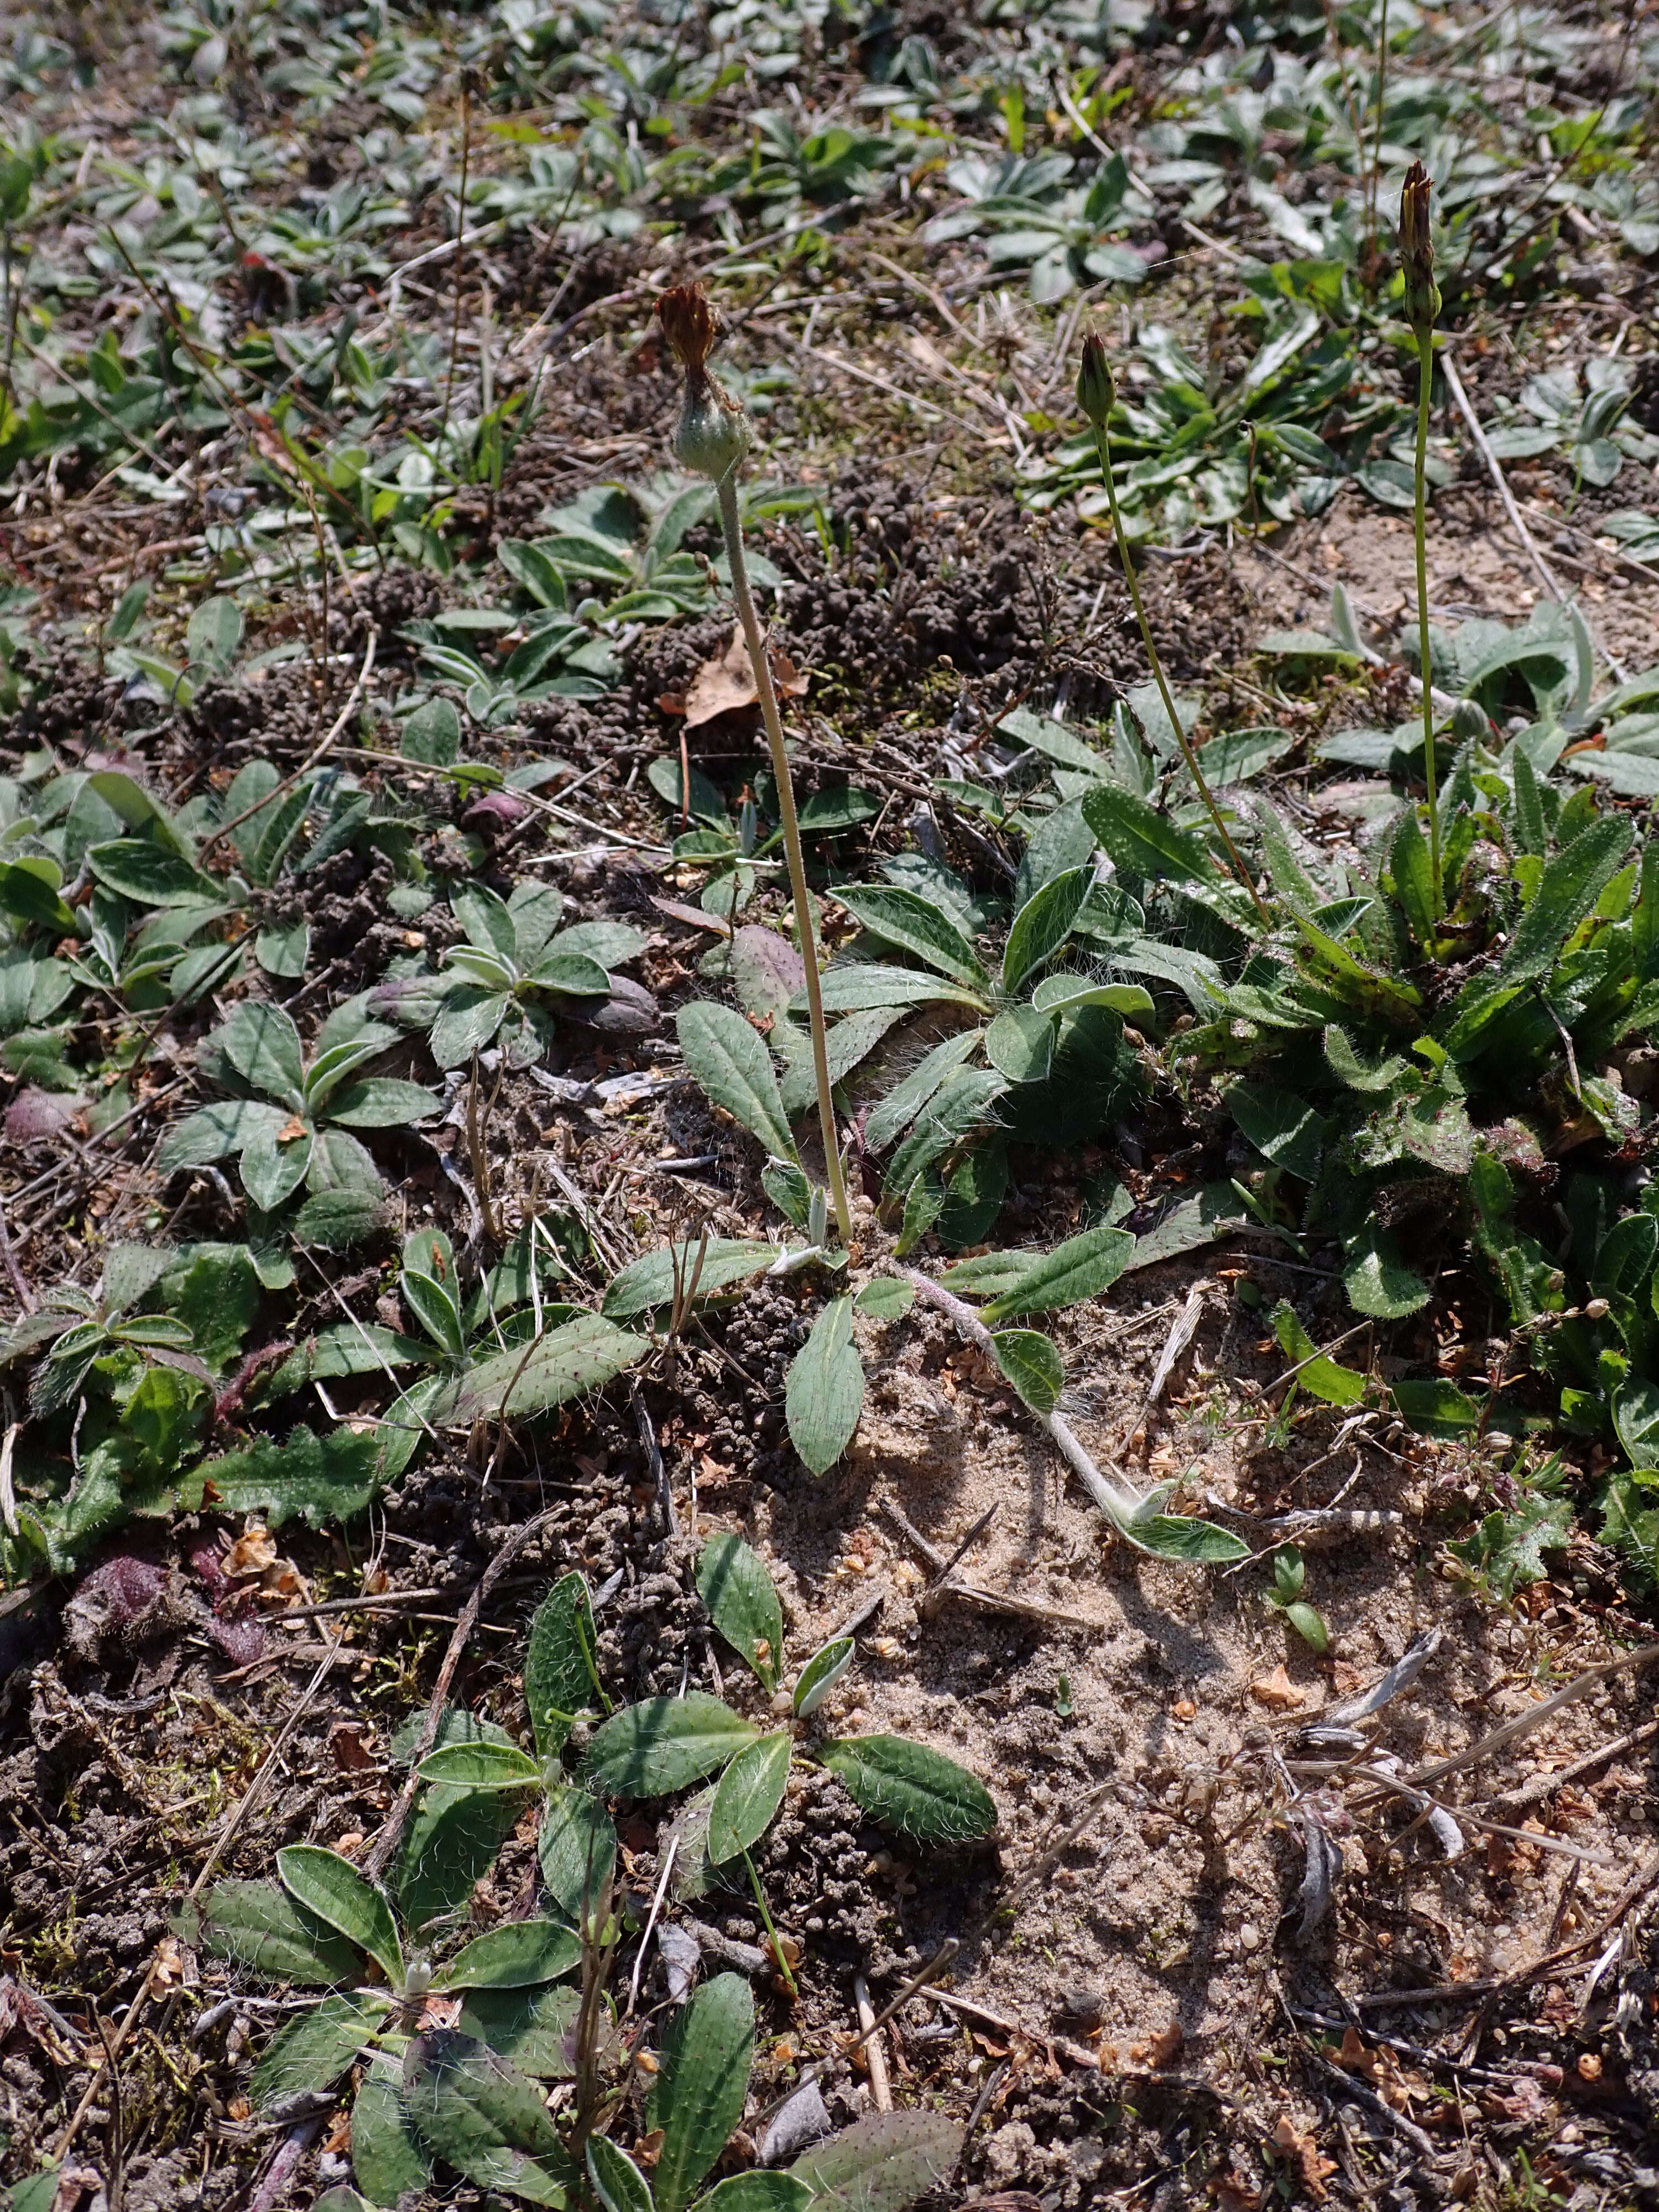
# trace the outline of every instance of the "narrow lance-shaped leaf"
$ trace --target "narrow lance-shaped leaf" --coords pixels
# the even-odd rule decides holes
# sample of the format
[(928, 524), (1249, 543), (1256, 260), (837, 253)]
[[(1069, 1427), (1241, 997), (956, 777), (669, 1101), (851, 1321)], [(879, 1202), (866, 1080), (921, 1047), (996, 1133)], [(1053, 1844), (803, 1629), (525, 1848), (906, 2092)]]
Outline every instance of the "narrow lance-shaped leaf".
[(752, 1724), (707, 1692), (689, 1692), (682, 1698), (660, 1697), (646, 1699), (617, 1713), (597, 1732), (588, 1750), (587, 1775), (609, 1789), (637, 1796), (663, 1796), (683, 1788), (720, 1767), (757, 1735)]
[(842, 1296), (820, 1311), (807, 1341), (793, 1359), (786, 1382), (786, 1413), (790, 1436), (803, 1462), (814, 1474), (823, 1474), (842, 1456), (857, 1426), (864, 1397), (863, 1367), (852, 1341), (853, 1299)]
[(722, 1864), (752, 1847), (763, 1833), (781, 1804), (789, 1765), (793, 1738), (787, 1729), (761, 1738), (737, 1753), (717, 1786), (708, 1820), (708, 1852), (711, 1863)]
[(562, 1748), (577, 1714), (592, 1704), (605, 1702), (597, 1678), (592, 1607), (586, 1580), (574, 1571), (556, 1583), (534, 1615), (527, 1641), (524, 1669), (525, 1694), (538, 1748), (544, 1759), (556, 1756)]
[(1135, 1239), (1129, 1232), (1102, 1225), (1066, 1240), (1047, 1255), (1036, 1255), (1012, 1286), (983, 1307), (981, 1317), (989, 1324), (1024, 1315), (1061, 1310), (1098, 1294), (1116, 1280), (1133, 1254)]
[(676, 1029), (687, 1069), (712, 1103), (729, 1113), (759, 1139), (769, 1153), (789, 1159), (796, 1154), (769, 1050), (746, 1019), (734, 1009), (708, 1001), (694, 1001), (679, 1010)]

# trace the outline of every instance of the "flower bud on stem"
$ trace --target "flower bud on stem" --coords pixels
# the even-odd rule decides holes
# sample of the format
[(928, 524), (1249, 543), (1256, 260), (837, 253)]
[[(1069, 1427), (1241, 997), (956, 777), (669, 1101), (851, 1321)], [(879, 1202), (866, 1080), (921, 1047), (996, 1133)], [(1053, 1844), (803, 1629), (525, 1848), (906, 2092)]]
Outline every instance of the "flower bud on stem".
[(1235, 877), (1249, 895), (1264, 925), (1273, 919), (1255, 884), (1241, 857), (1203, 775), (1176, 708), (1146, 617), (1115, 491), (1107, 422), (1115, 398), (1114, 381), (1103, 341), (1092, 333), (1085, 341), (1076, 389), (1078, 403), (1093, 427), (1117, 548), (1141, 634), (1158, 691), (1182, 759), (1226, 851)]
[(816, 944), (789, 761), (767, 650), (750, 585), (737, 497), (736, 469), (749, 445), (749, 424), (743, 409), (708, 374), (705, 365), (718, 329), (713, 310), (701, 285), (675, 287), (660, 299), (656, 311), (665, 334), (685, 371), (685, 393), (674, 448), (686, 467), (714, 479), (738, 617), (745, 641), (768, 741), (803, 961), (819, 1115), (830, 1194), (842, 1243), (852, 1242), (852, 1226), (836, 1123)]

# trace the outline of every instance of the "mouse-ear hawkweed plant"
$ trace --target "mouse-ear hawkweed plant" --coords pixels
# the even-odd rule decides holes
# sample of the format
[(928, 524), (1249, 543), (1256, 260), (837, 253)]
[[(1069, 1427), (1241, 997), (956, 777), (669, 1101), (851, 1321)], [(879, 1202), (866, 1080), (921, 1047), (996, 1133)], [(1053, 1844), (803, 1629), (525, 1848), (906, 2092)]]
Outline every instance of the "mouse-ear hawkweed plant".
[(1405, 178), (1401, 195), (1399, 231), (1407, 317), (1416, 339), (1420, 366), (1414, 473), (1415, 546), (1425, 777), (1427, 795), (1433, 917), (1437, 923), (1443, 911), (1440, 828), (1437, 803), (1425, 546), (1425, 461), (1433, 363), (1433, 331), (1442, 300), (1434, 276), (1434, 254), (1430, 232), (1431, 180), (1420, 160), (1413, 161)]
[(1115, 398), (1115, 382), (1102, 338), (1092, 333), (1085, 338), (1075, 392), (1079, 404), (1093, 428), (1117, 547), (1139, 625), (1164, 707), (1186, 767), (1227, 853), (1235, 876), (1249, 894), (1263, 922), (1270, 920), (1262, 897), (1240, 855), (1202, 773), (1176, 707), (1146, 613), (1114, 483), (1108, 422)]
[(767, 735), (804, 965), (820, 1122), (830, 1196), (842, 1243), (851, 1243), (852, 1231), (832, 1100), (817, 951), (790, 769), (770, 666), (747, 574), (737, 497), (737, 469), (750, 445), (750, 428), (745, 410), (708, 374), (706, 364), (719, 331), (715, 313), (701, 283), (673, 287), (661, 296), (656, 310), (662, 331), (685, 374), (684, 396), (674, 443), (675, 454), (687, 469), (714, 480), (738, 621), (744, 633)]

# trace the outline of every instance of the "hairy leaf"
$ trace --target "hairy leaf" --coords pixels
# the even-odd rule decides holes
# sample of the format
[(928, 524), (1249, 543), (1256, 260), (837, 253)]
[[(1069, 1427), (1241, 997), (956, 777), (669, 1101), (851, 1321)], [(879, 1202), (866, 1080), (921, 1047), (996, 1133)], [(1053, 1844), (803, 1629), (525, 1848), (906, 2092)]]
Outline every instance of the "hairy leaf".
[(717, 1786), (709, 1816), (707, 1848), (711, 1862), (720, 1865), (752, 1847), (766, 1830), (781, 1802), (790, 1761), (792, 1738), (787, 1729), (762, 1737), (744, 1747), (730, 1763)]
[(734, 1533), (725, 1532), (709, 1538), (700, 1554), (696, 1570), (696, 1587), (718, 1632), (771, 1692), (776, 1690), (783, 1636), (782, 1610), (772, 1579), (759, 1556)]
[(791, 1438), (804, 1463), (816, 1474), (823, 1474), (840, 1459), (857, 1427), (864, 1396), (864, 1369), (852, 1340), (853, 1301), (849, 1296), (836, 1299), (819, 1312), (808, 1339), (791, 1364), (786, 1383), (786, 1414)]
[(625, 1708), (604, 1724), (592, 1739), (586, 1764), (586, 1775), (609, 1790), (636, 1797), (671, 1794), (717, 1770), (757, 1735), (753, 1725), (707, 1692), (691, 1692), (681, 1698), (655, 1697)]
[(977, 1778), (954, 1761), (927, 1747), (902, 1737), (880, 1735), (829, 1741), (816, 1753), (870, 1817), (921, 1843), (959, 1843), (989, 1833), (998, 1820), (994, 1802)]
[(754, 2000), (747, 1982), (728, 1972), (705, 1983), (675, 2018), (663, 2040), (659, 2067), (647, 2106), (647, 2126), (662, 2130), (662, 2142), (653, 2178), (658, 2212), (682, 2212), (698, 2184), (711, 2169), (743, 2115), (753, 2049)]

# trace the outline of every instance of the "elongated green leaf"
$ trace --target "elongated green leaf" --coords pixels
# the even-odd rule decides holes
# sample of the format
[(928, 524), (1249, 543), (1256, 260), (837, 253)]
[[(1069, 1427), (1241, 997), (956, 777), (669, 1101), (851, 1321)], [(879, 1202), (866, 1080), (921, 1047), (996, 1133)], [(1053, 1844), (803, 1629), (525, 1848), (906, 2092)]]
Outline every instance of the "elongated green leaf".
[(583, 1313), (548, 1332), (527, 1350), (514, 1348), (480, 1362), (462, 1378), (448, 1420), (454, 1426), (468, 1426), (481, 1416), (495, 1417), (505, 1412), (520, 1419), (597, 1391), (645, 1355), (648, 1340), (620, 1329), (601, 1315)]
[(776, 1245), (757, 1241), (710, 1238), (702, 1247), (694, 1239), (648, 1254), (621, 1270), (606, 1286), (602, 1311), (611, 1321), (624, 1322), (672, 1305), (676, 1294), (677, 1275), (682, 1295), (692, 1289), (695, 1277), (694, 1304), (726, 1293), (758, 1276), (780, 1256)]
[(1598, 1295), (1637, 1297), (1652, 1269), (1659, 1248), (1659, 1222), (1645, 1212), (1626, 1215), (1615, 1222), (1598, 1246), (1591, 1276), (1592, 1287)]
[(305, 1985), (325, 1986), (361, 1979), (364, 1965), (357, 1947), (272, 1882), (230, 1881), (216, 1883), (208, 1893), (200, 1916), (198, 1942), (214, 1955), (233, 1958), (270, 1978)]
[(1289, 1302), (1281, 1302), (1273, 1315), (1275, 1334), (1285, 1358), (1299, 1369), (1296, 1379), (1302, 1389), (1327, 1403), (1345, 1407), (1359, 1402), (1364, 1395), (1365, 1376), (1318, 1352)]
[(1547, 863), (1534, 895), (1524, 909), (1498, 969), (1504, 984), (1513, 987), (1547, 975), (1565, 942), (1592, 911), (1602, 890), (1626, 860), (1634, 842), (1633, 826), (1625, 816), (1617, 815), (1589, 823)]
[(939, 1043), (871, 1112), (865, 1125), (865, 1142), (867, 1151), (876, 1154), (884, 1151), (977, 1047), (980, 1032), (971, 1030)]
[(58, 896), (63, 874), (57, 863), (43, 856), (32, 856), (0, 865), (0, 908), (27, 926), (40, 927), (73, 935), (76, 926), (75, 911)]
[(544, 1759), (555, 1758), (562, 1748), (577, 1714), (603, 1697), (596, 1680), (592, 1605), (585, 1578), (574, 1570), (553, 1586), (532, 1620), (526, 1644), (524, 1668), (525, 1695), (538, 1748)]
[(990, 980), (970, 941), (941, 908), (913, 892), (890, 885), (839, 885), (833, 895), (870, 934), (896, 949), (911, 953), (951, 980), (972, 989), (984, 990)]
[(350, 2154), (354, 2177), (368, 2202), (392, 2212), (405, 2192), (424, 2191), (431, 2179), (431, 2159), (414, 2133), (404, 2111), (400, 2071), (384, 2057), (377, 2057), (366, 2069), (352, 2107)]
[(646, 1699), (617, 1713), (594, 1735), (586, 1764), (586, 1775), (609, 1790), (636, 1797), (671, 1794), (717, 1770), (756, 1736), (754, 1726), (710, 1694), (693, 1692), (681, 1698), (658, 1697)]
[(504, 1923), (470, 1942), (434, 1977), (433, 1988), (441, 1990), (528, 1987), (558, 1978), (574, 1970), (580, 1963), (581, 1942), (573, 1929), (552, 1920), (538, 1919)]
[(986, 1121), (995, 1103), (1007, 1091), (1006, 1079), (998, 1070), (958, 1068), (919, 1113), (889, 1163), (884, 1188), (890, 1197), (908, 1192), (921, 1173)]
[(292, 1019), (283, 1009), (269, 1004), (246, 1002), (237, 1007), (211, 1041), (232, 1068), (252, 1088), (297, 1111), (303, 1106), (304, 1073), (301, 1040)]
[(853, 1666), (856, 1655), (855, 1640), (848, 1635), (834, 1638), (813, 1654), (801, 1671), (792, 1696), (792, 1710), (797, 1717), (805, 1719), (819, 1709), (832, 1690)]
[(298, 1514), (313, 1527), (330, 1520), (346, 1520), (366, 1507), (380, 1486), (379, 1447), (374, 1433), (357, 1434), (343, 1426), (321, 1440), (302, 1423), (280, 1445), (268, 1436), (256, 1435), (249, 1449), (203, 1463), (196, 1477), (216, 1498), (221, 1510), (234, 1514), (260, 1510), (274, 1530)]
[(541, 1782), (541, 1769), (538, 1762), (514, 1746), (484, 1741), (441, 1746), (422, 1761), (420, 1771), (423, 1780), (460, 1787), (490, 1790), (534, 1788)]
[(249, 2088), (252, 2102), (261, 2112), (301, 2092), (321, 2092), (330, 2087), (356, 2059), (360, 2050), (385, 2025), (389, 2008), (385, 1999), (356, 1994), (325, 1996), (312, 2008), (295, 2016), (279, 2032), (255, 2068)]
[(1412, 1426), (1432, 1436), (1454, 1437), (1475, 1428), (1480, 1421), (1480, 1406), (1470, 1397), (1447, 1381), (1435, 1378), (1401, 1380), (1391, 1386), (1395, 1407)]
[(688, 1071), (713, 1103), (729, 1113), (761, 1141), (769, 1153), (786, 1159), (797, 1157), (768, 1048), (744, 1016), (733, 1009), (709, 1001), (692, 1001), (679, 1011), (676, 1030)]
[(763, 1737), (744, 1747), (729, 1764), (717, 1787), (709, 1816), (707, 1847), (710, 1861), (720, 1865), (752, 1847), (766, 1830), (781, 1802), (790, 1761), (793, 1738), (787, 1729)]
[(1236, 1083), (1227, 1091), (1226, 1102), (1243, 1134), (1269, 1160), (1306, 1182), (1316, 1178), (1321, 1158), (1331, 1127), (1300, 1095), (1265, 1084)]
[(772, 1579), (759, 1556), (735, 1534), (727, 1532), (709, 1538), (698, 1558), (696, 1587), (718, 1632), (770, 1691), (776, 1690), (783, 1638), (782, 1610)]
[(1006, 945), (1002, 967), (1003, 990), (1013, 993), (1065, 943), (1088, 899), (1093, 881), (1092, 868), (1083, 866), (1063, 871), (1042, 884), (1015, 915)]
[(913, 1285), (893, 1276), (878, 1276), (865, 1284), (854, 1297), (854, 1310), (859, 1315), (885, 1322), (901, 1320), (911, 1309), (915, 1295)]
[(1120, 1532), (1136, 1548), (1153, 1557), (1188, 1565), (1231, 1565), (1250, 1556), (1250, 1547), (1243, 1540), (1212, 1522), (1183, 1516), (1151, 1514), (1120, 1524)]
[(457, 710), (447, 698), (432, 698), (416, 709), (404, 724), (399, 740), (399, 751), (407, 760), (428, 765), (450, 766), (459, 758), (461, 747), (461, 729)]
[(403, 2087), (405, 2109), (416, 2135), (434, 2154), (481, 2186), (503, 2189), (536, 2204), (564, 2207), (578, 2179), (538, 2088), (494, 2056), (484, 2044), (453, 2030), (434, 2030), (412, 2039), (404, 2062)]
[[(851, 962), (831, 966), (822, 977), (821, 995), (825, 1013), (848, 1012), (878, 1007), (902, 1007), (931, 1003), (957, 1004), (981, 1012), (988, 1009), (983, 994), (941, 977), (880, 963), (867, 963)], [(791, 998), (790, 1011), (797, 1014), (808, 1012), (804, 991)]]
[(242, 634), (242, 615), (234, 599), (217, 594), (203, 602), (191, 614), (186, 629), (185, 644), (190, 664), (222, 678), (231, 668)]
[(1140, 986), (1119, 983), (1101, 983), (1071, 972), (1042, 978), (1033, 992), (1031, 1004), (1037, 1012), (1047, 1014), (1068, 1012), (1086, 1006), (1103, 1006), (1127, 1021), (1144, 1022), (1156, 1011), (1152, 996)]
[(589, 2178), (604, 2212), (655, 2212), (653, 2193), (645, 2175), (621, 2147), (600, 2135), (590, 2136), (586, 2148), (586, 2161)]
[(790, 2170), (791, 2176), (805, 2185), (811, 2192), (810, 2212), (901, 2212), (915, 2199), (944, 2185), (961, 2155), (964, 2132), (960, 2124), (938, 2112), (914, 2111), (868, 2115), (846, 2130), (804, 2152)]
[(1022, 1328), (997, 1331), (992, 1337), (992, 1349), (999, 1367), (1025, 1404), (1042, 1415), (1054, 1411), (1064, 1384), (1064, 1367), (1059, 1351), (1049, 1338), (1040, 1332)]
[(1026, 1315), (1061, 1310), (1096, 1296), (1115, 1282), (1134, 1251), (1135, 1239), (1129, 1232), (1102, 1225), (1066, 1241), (1047, 1255), (1035, 1255), (1014, 1285), (982, 1308), (981, 1317), (989, 1324)]
[(226, 901), (225, 884), (199, 871), (180, 855), (141, 837), (112, 841), (90, 848), (85, 858), (100, 884), (140, 905), (173, 908), (219, 907)]
[(714, 2164), (743, 2115), (753, 2049), (754, 2001), (747, 1982), (729, 1972), (705, 1983), (675, 2019), (663, 2041), (661, 2062), (647, 2107), (647, 2126), (664, 2131), (653, 2183), (659, 2212), (682, 2212), (697, 2185)]
[(572, 1925), (580, 1929), (588, 1923), (610, 1885), (617, 1844), (614, 1827), (601, 1802), (584, 1789), (556, 1784), (546, 1792), (538, 1834), (538, 1859), (548, 1893)]
[(303, 1844), (287, 1847), (276, 1854), (277, 1870), (285, 1888), (300, 1905), (353, 1942), (379, 1963), (394, 1989), (402, 1987), (404, 1963), (390, 1904), (383, 1892), (368, 1881), (340, 1854), (319, 1846)]
[(830, 1740), (819, 1747), (816, 1754), (871, 1818), (921, 1843), (963, 1842), (989, 1833), (997, 1823), (996, 1807), (981, 1784), (968, 1771), (930, 1747), (895, 1735)]
[(1201, 839), (1180, 829), (1142, 799), (1119, 786), (1103, 784), (1083, 795), (1083, 813), (1090, 827), (1120, 872), (1139, 879), (1206, 882), (1216, 873)]
[(852, 1340), (853, 1300), (842, 1296), (821, 1310), (806, 1342), (793, 1360), (786, 1382), (786, 1412), (790, 1437), (804, 1463), (816, 1474), (823, 1474), (842, 1455), (856, 1429), (864, 1401), (863, 1366)]
[(500, 2057), (521, 2072), (550, 2081), (568, 2080), (574, 2071), (575, 2022), (580, 2009), (580, 1991), (567, 1984), (512, 1990), (478, 1990), (465, 1993), (457, 2026), (460, 2032), (477, 2038)]

